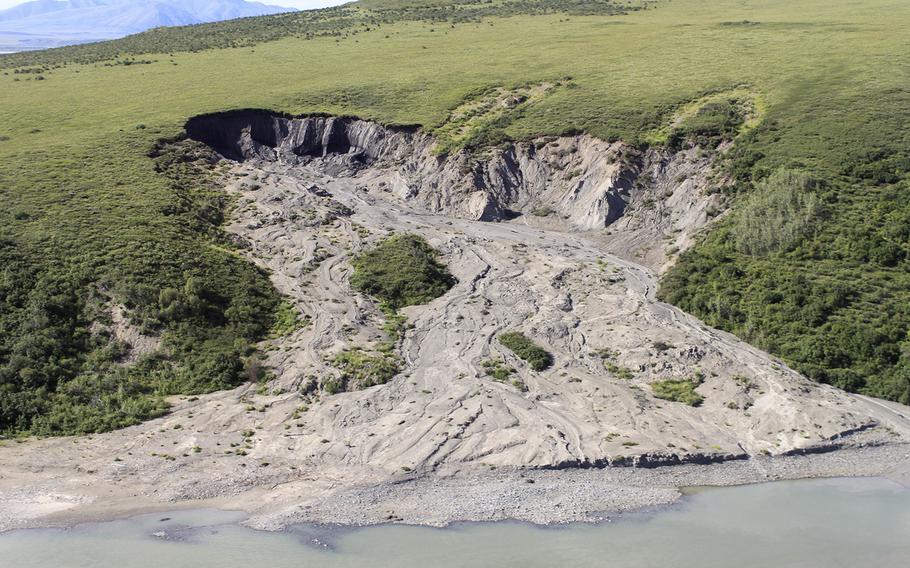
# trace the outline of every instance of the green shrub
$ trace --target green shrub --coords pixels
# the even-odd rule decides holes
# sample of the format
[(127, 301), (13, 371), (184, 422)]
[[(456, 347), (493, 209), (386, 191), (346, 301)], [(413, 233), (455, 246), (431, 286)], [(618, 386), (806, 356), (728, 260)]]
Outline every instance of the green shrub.
[(506, 366), (501, 359), (483, 361), (481, 365), (486, 373), (498, 382), (505, 382), (508, 378), (517, 371), (514, 368)]
[(757, 184), (755, 190), (739, 204), (730, 228), (737, 247), (743, 253), (753, 255), (763, 255), (774, 252), (786, 252), (807, 237), (821, 211), (821, 206), (813, 188), (814, 182), (804, 173), (787, 170), (778, 170), (768, 178)]
[(631, 369), (606, 361), (605, 360), (604, 364), (607, 370), (618, 378), (625, 380), (631, 380), (635, 378), (635, 374)]
[(289, 302), (285, 300), (280, 303), (274, 315), (274, 321), (269, 333), (269, 338), (278, 338), (285, 337), (307, 326), (309, 322), (308, 318), (300, 316), (296, 308)]
[(336, 394), (343, 391), (344, 388), (341, 381), (335, 378), (330, 378), (323, 382), (322, 387), (325, 393), (331, 395)]
[(660, 399), (686, 404), (690, 406), (696, 407), (702, 404), (704, 397), (694, 391), (701, 382), (697, 379), (671, 379), (652, 383), (651, 386), (654, 396)]
[(553, 363), (553, 358), (551, 354), (542, 348), (533, 343), (527, 336), (519, 332), (507, 332), (499, 335), (498, 340), (501, 344), (510, 350), (517, 356), (526, 362), (534, 371), (541, 371), (550, 367)]
[(412, 234), (403, 234), (390, 237), (371, 250), (359, 255), (353, 262), (354, 271), (350, 281), (353, 288), (361, 292), (377, 298), (386, 306), (393, 310), (412, 305), (424, 304), (446, 293), (456, 282), (443, 265), (437, 262), (438, 253), (420, 237)]
[(344, 390), (366, 389), (373, 386), (388, 383), (399, 371), (399, 360), (394, 354), (368, 351), (358, 348), (351, 348), (336, 355), (332, 361), (333, 365), (341, 371), (340, 383), (332, 380), (326, 382), (322, 387), (330, 394)]
[(614, 359), (620, 355), (620, 351), (609, 348), (601, 348), (593, 351), (592, 356), (598, 357), (605, 360), (610, 359)]

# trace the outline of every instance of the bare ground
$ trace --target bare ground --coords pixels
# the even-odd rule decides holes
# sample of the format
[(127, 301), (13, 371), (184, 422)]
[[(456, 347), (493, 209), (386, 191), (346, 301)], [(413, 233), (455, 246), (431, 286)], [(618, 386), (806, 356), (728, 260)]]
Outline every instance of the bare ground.
[[(547, 197), (559, 215), (529, 215), (542, 202), (529, 199), (512, 221), (482, 221), (465, 213), (471, 194), (460, 202), (433, 206), (409, 189), (398, 162), (358, 168), (345, 158), (303, 160), (250, 160), (230, 167), (228, 189), (239, 197), (230, 230), (249, 243), (249, 257), (270, 271), (275, 284), (309, 320), (309, 326), (267, 344), (267, 363), (277, 375), (264, 389), (250, 384), (228, 392), (175, 400), (169, 416), (117, 432), (87, 437), (7, 442), (0, 449), (0, 530), (200, 505), (247, 510), (253, 527), (276, 528), (299, 522), (373, 523), (387, 521), (438, 524), (459, 520), (522, 519), (540, 523), (598, 519), (599, 514), (672, 502), (687, 485), (725, 485), (783, 478), (887, 474), (906, 482), (910, 453), (910, 409), (813, 383), (772, 357), (656, 299), (657, 271), (673, 260), (668, 247), (686, 244), (707, 219), (704, 213), (712, 198), (701, 191), (707, 165), (690, 156), (677, 165), (677, 181), (629, 192), (625, 214), (609, 231), (591, 229), (588, 215), (566, 210), (567, 193)], [(353, 293), (348, 284), (351, 255), (398, 231), (419, 234), (438, 250), (459, 284), (429, 305), (406, 309), (410, 326), (398, 348), (406, 369), (390, 383), (361, 391), (325, 396), (318, 388), (338, 372), (329, 359), (347, 347), (369, 347), (385, 339), (382, 314), (369, 299)], [(554, 367), (534, 373), (494, 340), (503, 330), (520, 330), (555, 355)], [(697, 376), (705, 402), (697, 408), (653, 397), (653, 381)], [(515, 383), (494, 381), (481, 364), (493, 358), (515, 367)], [(587, 190), (573, 182), (566, 192)]]

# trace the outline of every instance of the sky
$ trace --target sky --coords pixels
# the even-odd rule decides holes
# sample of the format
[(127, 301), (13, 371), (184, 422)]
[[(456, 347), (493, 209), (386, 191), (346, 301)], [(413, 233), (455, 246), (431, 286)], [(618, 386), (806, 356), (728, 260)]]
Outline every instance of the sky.
[[(263, 3), (273, 5), (291, 7), (302, 9), (309, 9), (318, 8), (342, 4), (351, 0), (257, 0)], [(0, 0), (0, 10), (24, 3), (29, 0)], [(144, 0), (134, 0), (141, 3)]]

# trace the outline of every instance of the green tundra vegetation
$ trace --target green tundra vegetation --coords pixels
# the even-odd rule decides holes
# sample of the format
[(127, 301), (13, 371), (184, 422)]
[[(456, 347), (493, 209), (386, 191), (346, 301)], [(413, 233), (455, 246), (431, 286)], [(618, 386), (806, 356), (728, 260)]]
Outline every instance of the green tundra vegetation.
[(376, 247), (361, 254), (352, 261), (354, 272), (350, 279), (351, 286), (356, 290), (379, 299), (383, 307), (393, 312), (403, 307), (427, 303), (445, 293), (455, 284), (455, 280), (443, 265), (436, 260), (438, 253), (421, 237), (411, 234), (393, 235), (379, 243)]
[(699, 406), (704, 402), (704, 397), (697, 393), (695, 390), (702, 382), (699, 377), (687, 379), (669, 379), (655, 382), (651, 384), (652, 391), (655, 397), (661, 399), (684, 404), (695, 407)]
[[(651, 3), (595, 0), (374, 0), (321, 11), (149, 32), (118, 41), (0, 57), (0, 409), (0, 432), (45, 434), (98, 431), (127, 425), (165, 411), (163, 396), (229, 387), (250, 378), (252, 346), (288, 318), (266, 276), (239, 255), (218, 228), (231, 204), (206, 178), (213, 165), (203, 149), (160, 143), (178, 139), (188, 117), (237, 107), (353, 115), (388, 123), (423, 125), (430, 133), (444, 127), (451, 112), (478, 92), (531, 85), (562, 84), (462, 138), (493, 142), (578, 131), (634, 144), (715, 145), (721, 140), (736, 140), (723, 159), (727, 201), (733, 207), (664, 280), (661, 297), (778, 355), (815, 379), (894, 400), (910, 401), (910, 180), (910, 53), (906, 43), (910, 6), (902, 0), (659, 0)], [(109, 318), (112, 306), (123, 306), (132, 324), (162, 339), (163, 350), (128, 366), (121, 363), (126, 348), (92, 324)]]
[(329, 394), (335, 394), (342, 391), (363, 389), (386, 383), (400, 372), (399, 366), (400, 362), (397, 356), (389, 350), (369, 351), (356, 347), (344, 351), (333, 358), (332, 363), (340, 372), (340, 377), (327, 380), (322, 387)]
[(511, 351), (518, 357), (524, 361), (535, 371), (542, 371), (553, 365), (553, 358), (551, 354), (533, 342), (530, 338), (519, 332), (507, 332), (499, 335), (497, 338), (500, 343)]
[(136, 56), (182, 52), (196, 52), (212, 49), (247, 47), (284, 38), (308, 39), (321, 38), (345, 39), (380, 29), (385, 25), (407, 22), (424, 22), (434, 24), (481, 23), (484, 18), (535, 14), (615, 15), (643, 9), (655, 0), (534, 0), (368, 0), (345, 6), (277, 15), (238, 19), (199, 26), (160, 27), (113, 42), (84, 44), (37, 52), (24, 52), (8, 55), (0, 65), (17, 68), (19, 73), (38, 73), (71, 63), (89, 63), (102, 62), (106, 65), (139, 65), (153, 63), (150, 59)]
[(378, 300), (386, 318), (384, 330), (389, 338), (374, 349), (355, 347), (341, 352), (332, 359), (332, 363), (340, 372), (340, 376), (326, 381), (322, 387), (330, 394), (350, 390), (357, 390), (386, 383), (399, 373), (401, 361), (394, 349), (405, 328), (407, 318), (397, 310), (404, 307), (428, 303), (446, 293), (457, 282), (444, 266), (437, 261), (438, 253), (422, 237), (412, 234), (398, 234), (386, 238), (373, 248), (361, 253), (352, 260), (354, 271), (349, 281), (353, 288)]

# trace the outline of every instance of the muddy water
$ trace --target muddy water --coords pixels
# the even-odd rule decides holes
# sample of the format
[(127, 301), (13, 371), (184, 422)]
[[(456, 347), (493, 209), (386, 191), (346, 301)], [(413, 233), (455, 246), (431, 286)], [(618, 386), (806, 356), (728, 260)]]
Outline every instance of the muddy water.
[(71, 530), (31, 530), (0, 534), (0, 566), (22, 568), (116, 567), (123, 568), (194, 567), (344, 568), (413, 567), (620, 567), (627, 568), (663, 566), (761, 568), (910, 567), (910, 491), (881, 479), (842, 479), (790, 482), (697, 491), (677, 506), (657, 512), (629, 515), (609, 523), (544, 528), (515, 523), (464, 524), (446, 529), (394, 526), (353, 529), (301, 527), (282, 533), (257, 532), (237, 525), (243, 515), (211, 511), (196, 511), (140, 517), (123, 521), (82, 525)]

